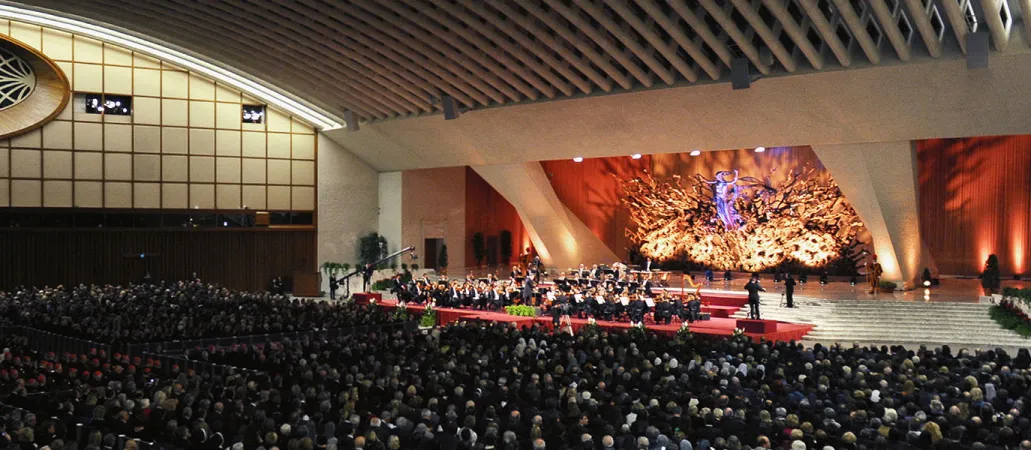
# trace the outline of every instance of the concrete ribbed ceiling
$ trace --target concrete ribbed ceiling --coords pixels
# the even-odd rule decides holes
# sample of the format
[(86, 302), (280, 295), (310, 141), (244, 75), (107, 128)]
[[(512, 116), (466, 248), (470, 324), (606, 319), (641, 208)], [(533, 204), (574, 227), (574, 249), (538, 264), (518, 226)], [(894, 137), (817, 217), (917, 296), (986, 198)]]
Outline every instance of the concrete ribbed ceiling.
[(746, 57), (754, 71), (768, 76), (882, 64), (964, 52), (967, 33), (988, 29), (995, 51), (1005, 51), (1019, 10), (1031, 11), (1031, 0), (746, 0), (217, 0), (22, 0), (24, 4), (80, 16), (156, 38), (253, 75), (332, 112), (352, 111), (366, 122), (438, 113), (442, 95), (452, 96), (465, 111), (528, 102), (705, 83), (729, 81), (731, 60)]

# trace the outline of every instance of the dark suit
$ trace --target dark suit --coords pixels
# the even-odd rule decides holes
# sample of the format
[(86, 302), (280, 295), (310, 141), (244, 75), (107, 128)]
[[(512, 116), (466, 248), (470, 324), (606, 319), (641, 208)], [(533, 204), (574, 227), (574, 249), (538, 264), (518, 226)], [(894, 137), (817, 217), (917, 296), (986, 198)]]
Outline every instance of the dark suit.
[(797, 282), (789, 275), (784, 281), (785, 288), (786, 302), (786, 307), (793, 308), (793, 298), (794, 288)]
[(532, 297), (535, 285), (533, 281), (530, 277), (526, 277), (523, 283), (522, 290), (521, 292), (523, 304), (529, 304)]
[(750, 313), (750, 317), (754, 319), (760, 319), (759, 305), (760, 301), (759, 292), (765, 292), (766, 290), (760, 286), (757, 280), (751, 279), (744, 287), (747, 292), (748, 290), (748, 302), (751, 310)]

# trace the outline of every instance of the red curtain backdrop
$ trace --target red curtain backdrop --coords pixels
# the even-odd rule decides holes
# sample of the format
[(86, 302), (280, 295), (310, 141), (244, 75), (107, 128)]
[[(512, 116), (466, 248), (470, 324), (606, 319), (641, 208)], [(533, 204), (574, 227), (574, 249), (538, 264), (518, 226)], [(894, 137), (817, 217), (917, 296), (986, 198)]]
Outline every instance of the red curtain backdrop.
[[(509, 230), (512, 234), (512, 263), (518, 261), (519, 256), (526, 247), (531, 246), (529, 237), (515, 208), (498, 192), (472, 169), (467, 167), (466, 178), (466, 264), (471, 267), (477, 265), (473, 249), (472, 240), (475, 233), (480, 232), (484, 234), (485, 240), (491, 236), (499, 236), (502, 230)], [(507, 275), (507, 269), (499, 272)], [(504, 264), (509, 262), (500, 261)]]
[(1031, 135), (927, 140), (918, 142), (921, 232), (942, 274), (970, 275), (979, 273), (988, 255), (994, 252), (998, 256), (1003, 274), (1027, 274), (1031, 241)]

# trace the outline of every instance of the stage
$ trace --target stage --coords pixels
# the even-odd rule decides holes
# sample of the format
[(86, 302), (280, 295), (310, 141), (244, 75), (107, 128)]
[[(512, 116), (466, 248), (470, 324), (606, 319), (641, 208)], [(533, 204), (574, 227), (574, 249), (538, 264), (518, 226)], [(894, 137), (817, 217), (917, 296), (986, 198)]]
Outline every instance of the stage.
[[(520, 327), (536, 324), (551, 329), (554, 322), (550, 316), (531, 317), (515, 316), (506, 313), (454, 308), (437, 308), (437, 324), (442, 325), (461, 320), (479, 320), (510, 323)], [(745, 332), (745, 335), (757, 341), (764, 339), (770, 341), (785, 341), (800, 340), (815, 327), (811, 325), (776, 322), (776, 331), (761, 333)], [(719, 336), (731, 336), (738, 324), (737, 319), (714, 317), (709, 320), (693, 322), (690, 326), (692, 333)], [(668, 325), (656, 325), (649, 314), (645, 321), (647, 330), (672, 336), (678, 332), (681, 326), (680, 321), (675, 321)], [(617, 330), (630, 328), (629, 322), (597, 321), (596, 324), (603, 329)], [(575, 333), (589, 322), (586, 319), (572, 318), (571, 322)], [(383, 299), (379, 304), (384, 308), (393, 311), (397, 306), (397, 301), (393, 299)], [(422, 312), (426, 307), (409, 304), (407, 308), (414, 312)], [(733, 297), (728, 296), (718, 301), (727, 303), (737, 300)], [(735, 310), (741, 306), (719, 305)]]

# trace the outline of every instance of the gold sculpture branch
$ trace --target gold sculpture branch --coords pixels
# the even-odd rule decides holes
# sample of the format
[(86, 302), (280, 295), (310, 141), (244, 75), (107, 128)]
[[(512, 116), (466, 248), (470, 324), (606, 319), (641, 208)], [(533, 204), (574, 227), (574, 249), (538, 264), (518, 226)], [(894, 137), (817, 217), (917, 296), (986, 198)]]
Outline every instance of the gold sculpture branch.
[(819, 181), (814, 170), (807, 164), (801, 171), (788, 174), (779, 187), (752, 177), (739, 177), (736, 171), (719, 172), (713, 181), (697, 175), (689, 179), (687, 186), (679, 175), (663, 181), (649, 176), (621, 181), (624, 203), (629, 209), (632, 226), (627, 229), (627, 235), (643, 254), (660, 261), (682, 258), (719, 270), (759, 271), (793, 261), (809, 267), (825, 266), (843, 255), (853, 246), (863, 225), (855, 211), (846, 201), (836, 183)]

